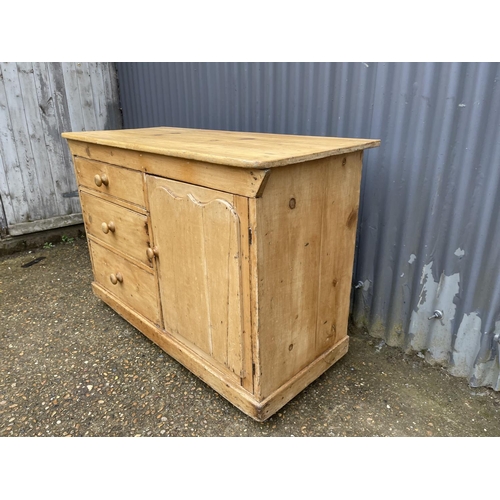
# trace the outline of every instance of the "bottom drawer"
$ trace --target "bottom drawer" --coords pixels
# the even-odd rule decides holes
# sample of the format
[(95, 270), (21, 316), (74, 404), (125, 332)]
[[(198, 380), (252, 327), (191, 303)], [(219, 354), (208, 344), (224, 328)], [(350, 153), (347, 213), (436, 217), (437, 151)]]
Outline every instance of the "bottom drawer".
[(160, 326), (160, 313), (158, 301), (158, 291), (155, 275), (144, 270), (123, 258), (92, 241), (90, 245), (94, 269), (94, 280), (131, 308), (159, 326)]

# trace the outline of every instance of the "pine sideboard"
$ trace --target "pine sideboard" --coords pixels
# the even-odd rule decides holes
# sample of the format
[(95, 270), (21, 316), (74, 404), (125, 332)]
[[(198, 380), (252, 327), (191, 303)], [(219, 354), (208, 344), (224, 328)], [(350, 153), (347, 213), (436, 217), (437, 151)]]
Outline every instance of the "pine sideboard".
[(93, 270), (93, 292), (153, 342), (250, 417), (258, 421), (266, 420), (344, 355), (348, 349), (347, 330), (363, 151), (381, 144), (379, 140), (233, 132), (162, 127), (140, 129), (63, 133), (72, 153)]

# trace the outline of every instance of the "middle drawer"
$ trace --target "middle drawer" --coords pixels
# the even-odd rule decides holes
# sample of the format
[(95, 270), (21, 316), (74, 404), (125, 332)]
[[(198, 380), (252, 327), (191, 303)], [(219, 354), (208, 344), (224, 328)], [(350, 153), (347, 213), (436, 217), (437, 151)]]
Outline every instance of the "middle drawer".
[(80, 194), (83, 214), (86, 230), (91, 235), (103, 242), (120, 251), (127, 256), (152, 267), (146, 252), (149, 246), (149, 236), (146, 216), (87, 193), (81, 190)]

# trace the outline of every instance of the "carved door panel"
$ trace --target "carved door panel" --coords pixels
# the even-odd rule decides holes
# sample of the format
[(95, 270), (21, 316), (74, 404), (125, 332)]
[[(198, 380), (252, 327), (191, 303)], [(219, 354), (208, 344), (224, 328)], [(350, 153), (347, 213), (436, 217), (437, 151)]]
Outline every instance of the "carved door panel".
[(242, 245), (240, 215), (236, 212), (234, 195), (152, 176), (147, 179), (153, 239), (157, 251), (161, 301), (165, 330), (199, 354), (240, 378), (244, 376), (243, 343), (243, 302), (241, 265), (242, 257)]

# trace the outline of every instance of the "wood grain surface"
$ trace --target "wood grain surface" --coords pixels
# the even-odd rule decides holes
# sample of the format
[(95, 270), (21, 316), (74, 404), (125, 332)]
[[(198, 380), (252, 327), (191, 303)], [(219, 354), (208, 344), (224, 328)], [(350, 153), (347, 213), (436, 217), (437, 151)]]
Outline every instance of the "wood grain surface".
[(158, 262), (161, 296), (165, 327), (169, 332), (186, 340), (224, 365), (239, 377), (243, 377), (243, 335), (240, 220), (235, 208), (233, 195), (188, 185), (152, 176), (147, 177), (154, 245), (158, 247)]
[(256, 204), (258, 324), (261, 396), (265, 398), (347, 335), (347, 326), (359, 198), (359, 184), (361, 172), (361, 151), (346, 155), (312, 161), (309, 165), (289, 166), (272, 172), (263, 197), (250, 201)]
[(63, 137), (73, 140), (176, 157), (246, 168), (271, 168), (301, 162), (308, 160), (346, 153), (379, 146), (380, 140), (349, 138), (343, 138), (238, 132), (162, 127), (109, 131), (95, 131), (71, 133), (64, 133)]

